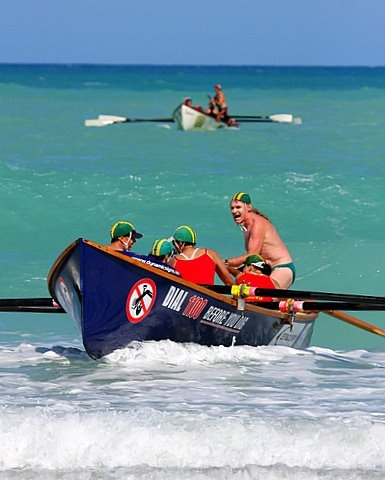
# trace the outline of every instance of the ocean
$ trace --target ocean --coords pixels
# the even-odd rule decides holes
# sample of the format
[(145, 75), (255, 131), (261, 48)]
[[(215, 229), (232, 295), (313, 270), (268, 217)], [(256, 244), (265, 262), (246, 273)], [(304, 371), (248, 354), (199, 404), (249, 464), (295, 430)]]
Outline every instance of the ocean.
[[(254, 205), (270, 217), (288, 246), (298, 270), (294, 289), (385, 296), (385, 199), (384, 194), (385, 68), (136, 66), (0, 65), (1, 185), (0, 298), (48, 297), (46, 277), (57, 256), (76, 238), (82, 237), (104, 244), (109, 242), (109, 228), (118, 220), (130, 220), (144, 236), (135, 244), (135, 251), (147, 254), (154, 239), (170, 236), (179, 224), (189, 224), (197, 230), (199, 246), (216, 249), (224, 259), (243, 252), (242, 236), (229, 213), (230, 196), (239, 191), (249, 192)], [(385, 478), (385, 339), (323, 313), (319, 316), (309, 349), (301, 351), (283, 347), (205, 347), (164, 342), (132, 345), (95, 363), (85, 353), (77, 330), (67, 314), (0, 313), (1, 338), (0, 349), (0, 473), (2, 480), (128, 480), (148, 479), (159, 480), (277, 480), (366, 480)], [(205, 107), (216, 83), (222, 83), (232, 115), (268, 115), (287, 112), (302, 119), (302, 124), (245, 123), (238, 129), (209, 132), (180, 132), (169, 122), (122, 123), (99, 128), (85, 127), (84, 121), (105, 113), (132, 118), (167, 118), (186, 95)], [(385, 329), (385, 312), (349, 312), (358, 318)]]

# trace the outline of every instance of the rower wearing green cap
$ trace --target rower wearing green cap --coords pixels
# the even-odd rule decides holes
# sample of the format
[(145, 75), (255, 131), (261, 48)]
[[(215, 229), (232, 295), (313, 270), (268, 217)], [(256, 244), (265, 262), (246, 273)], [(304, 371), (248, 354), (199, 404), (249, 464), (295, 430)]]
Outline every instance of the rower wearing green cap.
[(265, 260), (272, 268), (271, 279), (278, 288), (285, 289), (290, 287), (295, 279), (296, 270), (291, 256), (288, 249), (282, 240), (274, 226), (267, 216), (254, 207), (253, 207), (250, 195), (245, 192), (237, 192), (231, 198), (230, 209), (234, 222), (239, 225), (244, 236), (244, 241), (246, 253), (226, 260), (225, 263), (228, 267), (238, 267), (243, 264), (248, 256), (255, 254), (262, 256)]
[(180, 272), (182, 278), (198, 284), (214, 284), (216, 273), (225, 285), (234, 285), (235, 283), (227, 269), (222, 259), (216, 251), (206, 248), (200, 248), (196, 247), (197, 239), (196, 231), (191, 226), (185, 225), (181, 225), (175, 231), (173, 235), (173, 242), (177, 253), (170, 262), (170, 265)]
[(106, 247), (112, 250), (119, 251), (124, 251), (126, 252), (131, 250), (131, 248), (136, 241), (136, 239), (142, 238), (143, 234), (136, 231), (134, 225), (130, 222), (121, 220), (117, 222), (111, 227), (110, 232), (111, 243)]
[[(254, 254), (247, 257), (242, 268), (242, 272), (237, 274), (235, 278), (238, 285), (243, 283), (253, 287), (269, 289), (275, 289), (276, 287), (275, 283), (271, 280), (270, 276), (272, 272), (272, 269), (270, 265), (266, 263), (262, 257)], [(250, 296), (245, 299), (246, 302), (263, 302), (272, 301), (272, 297), (256, 296)]]
[(149, 256), (157, 259), (163, 262), (167, 263), (171, 259), (174, 252), (174, 248), (173, 244), (169, 241), (164, 238), (155, 240), (152, 246), (150, 251)]

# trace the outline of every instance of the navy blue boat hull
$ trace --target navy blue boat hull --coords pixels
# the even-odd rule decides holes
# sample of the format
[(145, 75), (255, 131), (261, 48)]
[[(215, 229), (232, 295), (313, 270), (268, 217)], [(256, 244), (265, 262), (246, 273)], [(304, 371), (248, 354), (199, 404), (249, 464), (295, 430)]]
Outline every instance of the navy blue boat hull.
[(118, 252), (113, 252), (93, 242), (79, 238), (61, 254), (48, 275), (48, 287), (52, 296), (74, 320), (81, 332), (84, 348), (92, 358), (98, 359), (135, 341), (162, 340), (168, 339), (177, 342), (191, 342), (209, 346), (250, 345), (254, 346), (277, 344), (301, 348), (308, 346), (314, 326), (316, 314), (299, 314), (290, 326), (284, 314), (246, 304), (243, 310), (236, 300), (183, 280), (172, 273), (170, 267), (160, 265), (148, 257), (132, 258)]

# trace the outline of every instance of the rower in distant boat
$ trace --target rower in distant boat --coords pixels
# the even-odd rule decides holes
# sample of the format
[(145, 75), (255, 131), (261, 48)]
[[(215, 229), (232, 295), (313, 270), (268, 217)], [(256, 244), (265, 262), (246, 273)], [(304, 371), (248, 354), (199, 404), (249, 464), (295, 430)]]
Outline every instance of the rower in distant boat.
[(214, 97), (210, 98), (209, 107), (205, 112), (216, 118), (216, 121), (221, 121), (225, 122), (229, 126), (235, 124), (235, 121), (228, 114), (228, 109), (226, 97), (224, 93), (220, 84), (216, 84), (214, 88), (216, 93)]
[(186, 97), (184, 100), (184, 105), (185, 105), (198, 111), (203, 112), (203, 110), (201, 106), (195, 106), (193, 105), (191, 97)]

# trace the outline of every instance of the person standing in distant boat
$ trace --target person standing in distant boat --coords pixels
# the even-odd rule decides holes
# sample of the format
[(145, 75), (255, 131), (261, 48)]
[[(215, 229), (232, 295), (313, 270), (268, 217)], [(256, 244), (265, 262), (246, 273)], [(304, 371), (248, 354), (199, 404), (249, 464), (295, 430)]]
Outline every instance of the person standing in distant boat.
[(293, 261), (288, 249), (280, 237), (277, 231), (271, 222), (268, 217), (252, 206), (250, 196), (244, 192), (239, 192), (234, 194), (230, 203), (230, 210), (236, 224), (240, 226), (244, 236), (245, 248), (247, 253), (242, 255), (224, 260), (227, 267), (237, 267), (244, 263), (247, 257), (254, 254), (261, 255), (272, 268), (272, 272), (270, 276), (277, 288), (286, 289), (292, 285), (295, 279), (296, 271)]
[(131, 250), (132, 247), (136, 240), (143, 237), (142, 233), (137, 232), (133, 224), (129, 222), (125, 221), (118, 221), (111, 227), (110, 231), (111, 243), (105, 246), (111, 250), (127, 252)]
[(216, 251), (209, 249), (196, 247), (197, 236), (195, 230), (189, 226), (181, 225), (175, 231), (173, 237), (173, 242), (177, 253), (169, 263), (173, 267), (180, 272), (183, 279), (199, 284), (206, 284), (213, 285), (216, 273), (225, 285), (234, 285), (235, 283), (219, 255)]
[(226, 123), (230, 126), (234, 124), (234, 120), (230, 117), (228, 113), (228, 109), (226, 97), (224, 93), (220, 84), (216, 84), (214, 88), (216, 93), (214, 97), (210, 98), (209, 106), (206, 112), (215, 117), (216, 121), (222, 121)]

